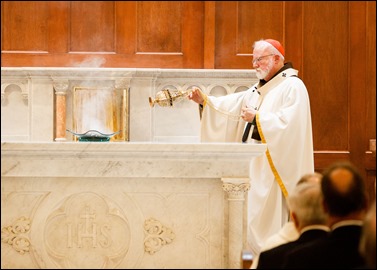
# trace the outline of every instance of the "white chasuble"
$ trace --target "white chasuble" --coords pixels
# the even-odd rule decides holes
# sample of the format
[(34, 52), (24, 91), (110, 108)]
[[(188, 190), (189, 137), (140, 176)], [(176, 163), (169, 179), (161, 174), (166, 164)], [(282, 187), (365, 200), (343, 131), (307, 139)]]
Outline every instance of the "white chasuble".
[[(289, 213), (286, 205), (285, 198), (294, 187), (299, 179), (305, 174), (314, 172), (314, 164), (311, 117), (309, 97), (305, 85), (297, 76), (297, 71), (289, 67), (278, 74), (258, 90), (261, 94), (254, 90), (258, 84), (243, 92), (220, 97), (208, 97), (207, 104), (203, 110), (201, 125), (201, 142), (241, 142), (246, 122), (240, 118), (241, 108), (251, 100), (257, 103), (258, 111), (256, 117), (256, 121), (262, 142), (267, 144), (267, 150), (264, 155), (252, 158), (250, 162), (250, 181), (251, 186), (248, 196), (248, 246), (255, 254), (259, 254), (261, 246), (268, 237), (278, 232), (281, 227), (288, 221)], [(259, 143), (252, 139), (249, 143)]]

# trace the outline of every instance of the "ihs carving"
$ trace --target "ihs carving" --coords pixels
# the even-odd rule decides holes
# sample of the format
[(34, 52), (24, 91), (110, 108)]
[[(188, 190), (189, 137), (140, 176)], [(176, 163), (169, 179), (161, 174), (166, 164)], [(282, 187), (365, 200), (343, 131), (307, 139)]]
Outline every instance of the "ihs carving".
[(1, 238), (2, 242), (6, 243), (12, 246), (15, 250), (21, 254), (23, 254), (30, 251), (30, 246), (31, 244), (28, 235), (27, 235), (30, 230), (31, 219), (24, 217), (20, 217), (19, 219), (15, 221), (12, 225), (5, 227), (2, 228), (1, 233)]
[(48, 217), (44, 229), (44, 235), (46, 250), (51, 259), (62, 269), (70, 268), (81, 269), (87, 268), (91, 269), (106, 268), (115, 269), (127, 253), (131, 236), (129, 225), (120, 208), (113, 202), (106, 197), (90, 192), (84, 192), (67, 196)]
[(144, 228), (146, 235), (146, 237), (144, 241), (144, 250), (150, 254), (153, 254), (161, 249), (163, 245), (170, 244), (175, 237), (175, 235), (172, 231), (172, 230), (164, 226), (158, 221), (152, 218), (149, 219), (144, 222)]

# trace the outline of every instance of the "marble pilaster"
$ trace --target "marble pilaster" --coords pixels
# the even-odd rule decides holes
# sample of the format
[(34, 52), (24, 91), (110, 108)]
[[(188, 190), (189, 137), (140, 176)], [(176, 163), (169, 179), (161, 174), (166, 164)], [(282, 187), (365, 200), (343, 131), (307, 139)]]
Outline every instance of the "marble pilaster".
[(244, 238), (245, 234), (243, 227), (244, 222), (244, 218), (240, 219), (239, 217), (242, 217), (244, 213), (244, 207), (245, 195), (250, 188), (249, 178), (222, 178), (224, 191), (228, 193), (229, 215), (229, 259), (228, 268), (233, 269), (241, 269), (241, 263), (240, 256), (244, 247), (242, 241), (239, 240)]
[(55, 122), (56, 120), (55, 127), (55, 141), (65, 141), (66, 139), (66, 95), (68, 88), (68, 82), (58, 82), (54, 84), (55, 93), (56, 97), (55, 114)]

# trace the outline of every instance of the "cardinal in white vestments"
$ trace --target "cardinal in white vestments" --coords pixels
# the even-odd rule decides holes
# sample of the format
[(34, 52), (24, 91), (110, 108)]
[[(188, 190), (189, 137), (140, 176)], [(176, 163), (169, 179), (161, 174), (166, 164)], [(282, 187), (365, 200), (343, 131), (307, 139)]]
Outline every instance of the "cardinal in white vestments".
[(201, 133), (201, 142), (227, 142), (264, 143), (268, 146), (264, 155), (252, 158), (250, 164), (250, 189), (248, 195), (248, 247), (256, 256), (259, 252), (266, 239), (277, 232), (289, 220), (289, 211), (286, 204), (286, 198), (297, 182), (303, 175), (314, 172), (314, 163), (311, 116), (309, 97), (305, 84), (298, 76), (298, 71), (293, 68), (291, 63), (284, 63), (284, 49), (278, 40), (268, 39), (255, 42), (253, 53), (253, 63), (259, 82), (246, 91), (227, 95), (222, 97), (206, 96), (196, 87), (188, 97), (202, 106)]

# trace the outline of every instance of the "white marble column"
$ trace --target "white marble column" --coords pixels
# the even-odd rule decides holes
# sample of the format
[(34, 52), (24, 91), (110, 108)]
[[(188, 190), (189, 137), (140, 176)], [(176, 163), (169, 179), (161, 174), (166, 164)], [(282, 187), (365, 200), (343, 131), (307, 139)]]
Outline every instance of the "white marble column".
[(55, 114), (55, 141), (65, 141), (66, 139), (66, 94), (68, 87), (68, 83), (66, 82), (56, 82), (58, 83), (54, 83), (55, 95), (56, 95)]
[(229, 213), (229, 255), (228, 268), (233, 269), (238, 269), (242, 268), (241, 261), (241, 254), (243, 249), (243, 245), (244, 233), (246, 234), (243, 229), (244, 221), (245, 218), (244, 213), (244, 208), (245, 194), (250, 188), (249, 178), (222, 178), (223, 184), (223, 189), (228, 193)]

